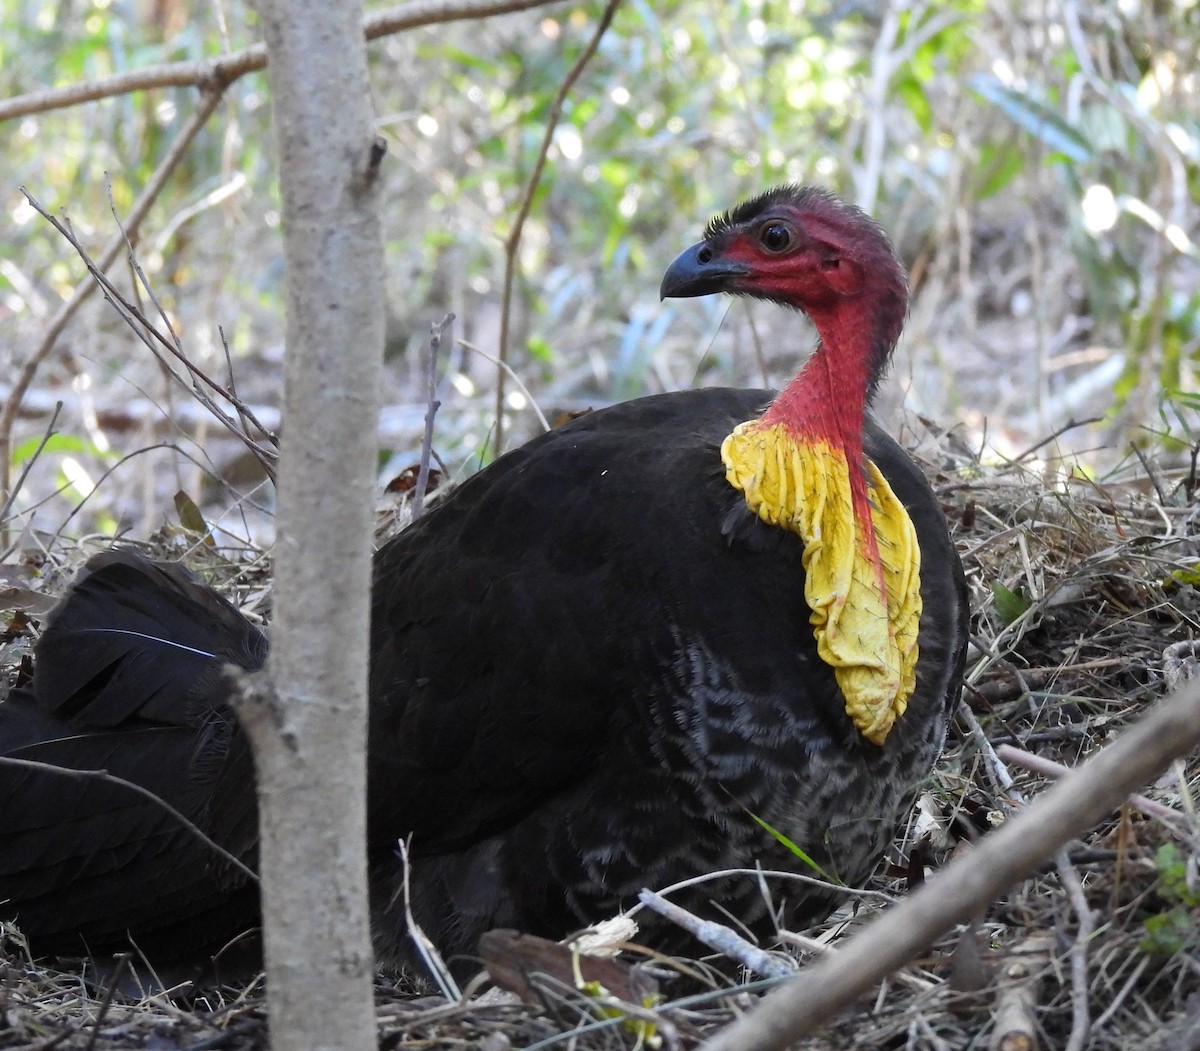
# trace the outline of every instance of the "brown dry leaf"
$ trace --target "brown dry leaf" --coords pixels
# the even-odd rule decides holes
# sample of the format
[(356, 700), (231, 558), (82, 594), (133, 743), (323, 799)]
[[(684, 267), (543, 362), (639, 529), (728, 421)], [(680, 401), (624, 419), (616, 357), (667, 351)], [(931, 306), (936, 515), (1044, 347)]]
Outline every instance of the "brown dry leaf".
[(622, 962), (607, 958), (583, 956), (556, 942), (510, 930), (500, 929), (485, 933), (480, 941), (479, 951), (491, 980), (498, 986), (514, 993), (527, 1002), (539, 1004), (544, 1000), (538, 989), (537, 977), (543, 976), (562, 986), (577, 988), (580, 980), (584, 983), (597, 983), (613, 996), (628, 1003), (640, 1004), (657, 991), (657, 983), (649, 976)]
[(43, 615), (53, 608), (57, 601), (56, 597), (23, 587), (0, 587), (0, 610), (9, 610), (18, 611), (35, 616)]

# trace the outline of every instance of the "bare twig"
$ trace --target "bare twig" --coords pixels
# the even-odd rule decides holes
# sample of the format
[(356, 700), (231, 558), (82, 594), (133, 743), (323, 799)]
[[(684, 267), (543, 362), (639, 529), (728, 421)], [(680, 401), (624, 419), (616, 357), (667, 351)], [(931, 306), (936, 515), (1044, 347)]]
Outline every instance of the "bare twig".
[[(830, 931), (818, 938), (787, 930), (781, 930), (775, 933), (781, 943), (795, 948), (811, 956), (821, 956), (838, 951), (830, 937)], [(890, 980), (917, 993), (926, 994), (938, 987), (938, 981), (925, 977), (913, 970), (896, 973), (890, 976)]]
[(73, 779), (95, 780), (117, 785), (128, 789), (166, 812), (183, 828), (254, 883), (258, 882), (258, 875), (239, 859), (215, 842), (179, 811), (151, 791), (133, 782), (99, 769), (75, 769), (9, 756), (0, 756), (0, 765), (23, 768), (33, 771), (61, 776)]
[(441, 404), (437, 397), (438, 356), (443, 339), (449, 337), (455, 317), (454, 313), (447, 313), (440, 322), (431, 323), (431, 336), (429, 344), (427, 372), (427, 403), (418, 472), (411, 503), (411, 516), (413, 521), (421, 515), (428, 484), (432, 453), (435, 416)]
[(36, 449), (23, 466), (11, 493), (7, 497), (0, 506), (0, 523), (6, 522), (17, 496), (23, 487), (30, 471), (48, 442), (55, 434), (55, 426), (64, 404), (60, 399), (56, 404), (53, 414)]
[[(117, 258), (128, 237), (136, 238), (140, 226), (190, 145), (220, 101), (222, 89), (207, 90), (130, 210), (124, 228), (111, 237), (100, 254), (95, 266), (98, 271), (106, 271)], [(77, 285), (69, 300), (61, 306), (48, 325), (43, 339), (22, 367), (13, 384), (8, 398), (0, 412), (0, 499), (6, 499), (10, 489), (11, 439), (12, 429), (24, 396), (32, 383), (41, 365), (53, 350), (58, 338), (70, 320), (97, 286), (90, 278)]]
[(1013, 464), (1020, 464), (1045, 446), (1053, 442), (1063, 435), (1075, 429), (1088, 426), (1102, 421), (1103, 417), (1098, 416), (1077, 420), (1072, 418), (1049, 434), (1010, 459)]
[[(130, 249), (130, 260), (135, 272), (167, 326), (170, 338), (159, 332), (138, 307), (127, 299), (106, 275), (81, 244), (68, 223), (60, 220), (47, 211), (28, 191), (21, 188), (27, 200), (77, 251), (92, 277), (95, 285), (101, 288), (107, 300), (169, 373), (178, 382), (255, 455), (266, 474), (274, 481), (277, 438), (256, 419), (252, 410), (238, 399), (235, 393), (210, 377), (187, 357), (174, 333), (158, 300)], [(259, 442), (213, 398), (210, 390), (235, 409), (241, 420), (249, 420), (271, 445), (270, 449)], [(188, 385), (163, 356), (162, 349), (182, 365), (192, 378), (192, 384)]]
[(1138, 961), (1131, 974), (1110, 1001), (1103, 1012), (1097, 1017), (1092, 1027), (1095, 1032), (1101, 1032), (1110, 1019), (1114, 1016), (1129, 997), (1141, 979), (1145, 971), (1152, 963), (1152, 957), (1144, 954)]
[(1088, 943), (1095, 929), (1094, 914), (1087, 902), (1081, 882), (1066, 850), (1060, 850), (1056, 856), (1056, 864), (1059, 876), (1078, 921), (1076, 935), (1070, 951), (1071, 971), (1072, 1026), (1065, 1051), (1083, 1051), (1090, 1028), (1088, 966)]
[(462, 994), (436, 946), (416, 921), (411, 909), (410, 886), (410, 870), (411, 864), (407, 842), (401, 838), (395, 845), (403, 873), (401, 891), (403, 899), (407, 932), (428, 972), (447, 1000), (458, 1001), (462, 999)]
[(1157, 466), (1153, 461), (1137, 443), (1131, 443), (1131, 450), (1140, 463), (1145, 474), (1153, 486), (1157, 495), (1160, 504), (1166, 505), (1170, 502), (1162, 482), (1162, 475)]
[(273, 435), (274, 431), (263, 424), (253, 411), (248, 410), (237, 390), (235, 371), (228, 341), (223, 328), (218, 325), (218, 330), (226, 366), (226, 379), (225, 386), (233, 397), (232, 404), (238, 415), (242, 431), (248, 433), (251, 426), (257, 427), (260, 431), (268, 435)]
[(971, 737), (978, 747), (997, 786), (1013, 807), (1020, 807), (1024, 805), (1025, 799), (1016, 787), (1014, 781), (997, 751), (992, 745), (975, 716), (968, 706), (962, 705), (958, 711), (958, 717), (967, 727)]
[(1120, 805), (1133, 789), (1153, 779), (1173, 760), (1200, 744), (1200, 688), (1199, 684), (1166, 701), (1033, 804), (996, 831), (982, 839), (975, 850), (952, 860), (940, 874), (832, 954), (806, 969), (803, 982), (791, 982), (771, 995), (754, 1011), (735, 1022), (703, 1046), (705, 1051), (778, 1051), (829, 1018), (892, 971), (914, 958), (940, 935), (970, 917), (1080, 833)]
[[(164, 63), (58, 88), (21, 95), (0, 102), (0, 122), (138, 91), (157, 88), (194, 86), (217, 95), (242, 76), (266, 68), (267, 62), (266, 47), (259, 42), (246, 49), (209, 60)], [(475, 18), (482, 18), (546, 6), (559, 0), (412, 0), (406, 3), (374, 13), (362, 21), (366, 40), (373, 40), (421, 26)]]
[(640, 902), (652, 911), (664, 917), (692, 935), (704, 944), (739, 964), (765, 977), (781, 977), (794, 973), (795, 967), (747, 941), (726, 925), (703, 919), (647, 889), (642, 889), (638, 896)]
[[(775, 870), (756, 868), (731, 868), (707, 872), (658, 889), (656, 893), (665, 896), (682, 890), (735, 876), (741, 876), (758, 880), (769, 878), (802, 883), (829, 891), (864, 900), (873, 900), (886, 904), (895, 902), (894, 896), (878, 891), (861, 888), (851, 888), (799, 872), (787, 870)], [(643, 906), (639, 904), (630, 907), (620, 915), (633, 918)]]
[(1013, 958), (1005, 966), (1000, 976), (994, 1025), (989, 1044), (989, 1051), (1035, 1051), (1038, 1046), (1036, 1011), (1039, 990), (1045, 975), (1052, 942), (1048, 937), (1037, 936), (1013, 950)]
[[(126, 258), (139, 283), (145, 291), (170, 337), (169, 341), (162, 337), (164, 342), (168, 342), (182, 357), (182, 346), (178, 336), (161, 302), (147, 278), (137, 258), (134, 244), (124, 226), (117, 211), (113, 198), (110, 176), (105, 172), (105, 187), (113, 220), (125, 240), (127, 254)], [(150, 328), (148, 321), (143, 320), (143, 324)]]
[[(996, 753), (1004, 762), (1021, 767), (1031, 772), (1053, 778), (1060, 778), (1071, 773), (1071, 769), (1045, 757), (1011, 745), (1004, 744), (997, 747)], [(1184, 816), (1177, 811), (1137, 793), (1132, 793), (1129, 797), (1128, 802), (1144, 813), (1170, 821), (1180, 821)]]
[(534, 195), (540, 182), (555, 129), (561, 116), (565, 99), (596, 51), (622, 0), (608, 0), (592, 38), (569, 70), (547, 112), (546, 123), (532, 173), (527, 181), (513, 226), (505, 243), (505, 264), (498, 355), (502, 367), (498, 369), (495, 406), (494, 449), (497, 455), (503, 451), (504, 426), (503, 421), (506, 370), (513, 289), (516, 273), (516, 259), (524, 226), (530, 211)]
[(210, 470), (201, 462), (174, 442), (160, 442), (138, 448), (134, 453), (126, 454), (106, 468), (96, 481), (92, 489), (81, 497), (59, 525), (54, 534), (56, 539), (61, 539), (68, 525), (98, 491), (107, 479), (127, 463), (145, 454), (161, 449), (170, 449), (193, 464), (203, 472)]
[(100, 1032), (101, 1026), (109, 1011), (123, 973), (129, 966), (130, 953), (120, 953), (116, 958), (116, 964), (109, 977), (102, 1001), (94, 1019), (91, 1033), (84, 1051), (94, 1051)]
[(1014, 663), (1000, 653), (984, 639), (975, 633), (970, 636), (970, 644), (999, 666), (1010, 673), (1016, 680), (1021, 689), (1021, 693), (1028, 695), (1031, 691), (1031, 687), (1024, 671)]
[(524, 396), (537, 417), (540, 424), (545, 431), (549, 431), (552, 427), (535, 399), (516, 371), (512, 369), (510, 365), (485, 351), (466, 340), (461, 338), (456, 341), (458, 346), (485, 359), (504, 373), (517, 387)]

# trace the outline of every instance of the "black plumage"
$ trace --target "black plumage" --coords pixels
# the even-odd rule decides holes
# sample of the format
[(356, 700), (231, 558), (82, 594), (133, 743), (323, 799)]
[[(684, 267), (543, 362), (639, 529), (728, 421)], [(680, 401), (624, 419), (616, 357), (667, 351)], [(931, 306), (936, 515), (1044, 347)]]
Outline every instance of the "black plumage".
[[(850, 724), (831, 670), (817, 656), (802, 588), (794, 583), (802, 548), (799, 538), (756, 520), (725, 480), (717, 448), (732, 427), (765, 407), (771, 392), (708, 389), (644, 398), (585, 416), (530, 443), (469, 481), (378, 555), (373, 616), (369, 786), (375, 901), (385, 901), (398, 876), (389, 846), (397, 808), (413, 836), (413, 893), (418, 918), (449, 952), (470, 952), (481, 931), (499, 925), (558, 936), (630, 905), (642, 886), (662, 886), (709, 870), (745, 866), (804, 868), (752, 820), (753, 813), (802, 846), (825, 871), (857, 886), (870, 874), (941, 746), (948, 706), (955, 697), (963, 630), (958, 561), (944, 527), (923, 538), (927, 615), (921, 631), (922, 664), (915, 698), (883, 748), (868, 744)], [(926, 482), (908, 456), (872, 425), (866, 447), (913, 513), (938, 514)], [(688, 903), (702, 911), (710, 897), (749, 923), (763, 907), (753, 878), (693, 891)], [(800, 885), (777, 888), (790, 923), (821, 916), (838, 897)], [(375, 930), (388, 943), (402, 928), (395, 909)], [(503, 538), (527, 538), (518, 556)]]
[[(135, 783), (165, 801), (233, 856), (253, 866), (257, 831), (252, 755), (225, 700), (228, 688), (219, 671), (225, 662), (257, 669), (266, 658), (266, 639), (232, 605), (177, 566), (153, 564), (130, 551), (112, 551), (93, 557), (38, 641), (34, 677), (30, 688), (12, 690), (0, 705), (0, 755), (47, 765), (106, 773)], [(0, 914), (15, 915), (39, 953), (128, 946), (127, 933), (150, 958), (177, 958), (197, 949), (212, 949), (256, 922), (257, 887), (164, 809), (126, 786), (90, 777), (76, 778), (32, 767), (0, 765)]]
[[(586, 415), (515, 450), (471, 478), (378, 552), (373, 593), (368, 771), (368, 826), (375, 934), (382, 956), (401, 961), (407, 956), (395, 841), (410, 838), (415, 918), (448, 956), (471, 954), (482, 931), (501, 925), (557, 937), (631, 904), (639, 890), (730, 867), (804, 868), (755, 821), (757, 817), (800, 845), (829, 874), (855, 886), (868, 877), (939, 751), (961, 676), (967, 610), (961, 568), (931, 488), (910, 458), (861, 411), (903, 322), (903, 277), (881, 232), (860, 213), (823, 194), (787, 187), (749, 203), (720, 220), (669, 270), (663, 293), (686, 296), (723, 290), (775, 299), (807, 310), (818, 324), (825, 360), (848, 356), (851, 477), (859, 441), (908, 511), (920, 543), (922, 611), (915, 688), (883, 744), (870, 743), (851, 722), (834, 671), (819, 657), (804, 588), (804, 538), (761, 520), (727, 479), (720, 446), (736, 425), (797, 401), (797, 381), (774, 402), (769, 391), (708, 389), (643, 398)], [(59, 609), (38, 646), (35, 682), (0, 704), (0, 753), (77, 766), (102, 766), (151, 786), (235, 856), (253, 861), (253, 782), (246, 744), (225, 703), (219, 664), (262, 665), (265, 642), (233, 609), (176, 570), (160, 569), (127, 552), (97, 558)], [(0, 893), (36, 947), (60, 948), (77, 931), (97, 943), (162, 930), (184, 944), (223, 939), (243, 921), (253, 886), (160, 814), (96, 786), (0, 768)], [(711, 915), (713, 901), (765, 935), (772, 925), (755, 880), (731, 878), (687, 892), (684, 904)], [(787, 924), (818, 918), (836, 901), (836, 892), (779, 884), (779, 917)]]

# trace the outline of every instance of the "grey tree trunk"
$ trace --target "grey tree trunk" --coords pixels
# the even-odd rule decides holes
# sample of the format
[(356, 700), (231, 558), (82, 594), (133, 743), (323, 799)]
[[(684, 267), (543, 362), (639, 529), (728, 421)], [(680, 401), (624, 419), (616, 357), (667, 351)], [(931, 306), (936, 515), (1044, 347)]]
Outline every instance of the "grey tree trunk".
[(238, 707), (255, 749), (259, 781), (264, 936), (272, 1048), (357, 1050), (376, 1047), (365, 855), (365, 750), (371, 541), (379, 383), (384, 335), (382, 244), (377, 212), (376, 170), (380, 160), (373, 134), (360, 6), (357, 0), (258, 0), (269, 56), (269, 79), (278, 141), (287, 275), (286, 356), (282, 446), (279, 473), (272, 643), (267, 682), (253, 685)]

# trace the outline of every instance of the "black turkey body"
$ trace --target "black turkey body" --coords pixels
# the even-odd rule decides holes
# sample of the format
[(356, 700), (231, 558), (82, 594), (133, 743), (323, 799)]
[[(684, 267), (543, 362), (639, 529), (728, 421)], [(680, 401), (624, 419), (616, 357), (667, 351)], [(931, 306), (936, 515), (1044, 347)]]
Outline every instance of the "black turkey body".
[[(938, 523), (922, 535), (924, 609), (917, 691), (883, 747), (871, 745), (852, 727), (832, 671), (818, 656), (803, 592), (800, 538), (759, 521), (725, 479), (718, 446), (736, 423), (762, 412), (769, 391), (706, 389), (644, 398), (589, 414), (501, 458), (379, 552), (374, 589), (368, 799), (375, 902), (385, 904), (398, 879), (390, 848), (400, 828), (412, 833), (413, 899), (418, 921), (449, 952), (470, 952), (481, 931), (500, 925), (557, 937), (633, 904), (637, 892), (731, 866), (807, 870), (751, 818), (755, 815), (796, 843), (829, 875), (857, 887), (872, 871), (942, 743), (966, 627), (941, 622), (946, 609), (964, 609), (960, 566), (927, 483), (908, 455), (872, 424), (866, 448), (918, 523)], [(746, 923), (762, 912), (762, 896), (753, 877), (699, 888), (675, 900), (711, 915), (710, 897)], [(802, 884), (772, 883), (788, 924), (818, 918), (840, 899)], [(390, 945), (403, 926), (396, 906), (375, 930)]]
[[(764, 523), (727, 479), (720, 445), (738, 423), (757, 417), (773, 398), (769, 391), (706, 389), (643, 398), (585, 415), (497, 459), (379, 550), (374, 569), (368, 765), (368, 837), (376, 944), (385, 960), (409, 959), (396, 841), (410, 841), (412, 907), (419, 923), (447, 957), (470, 955), (483, 931), (499, 925), (557, 938), (633, 904), (638, 892), (730, 867), (811, 871), (756, 822), (756, 817), (804, 849), (824, 873), (854, 887), (868, 878), (937, 755), (960, 681), (966, 631), (963, 573), (933, 492), (910, 458), (868, 419), (863, 446), (908, 511), (919, 543), (921, 612), (915, 689), (883, 745), (870, 743), (851, 722), (833, 670), (817, 655), (799, 535)], [(37, 647), (33, 684), (0, 702), (0, 755), (119, 775), (159, 795), (232, 856), (253, 866), (257, 836), (252, 761), (229, 707), (221, 665), (262, 666), (267, 642), (232, 606), (182, 571), (118, 550), (95, 557), (52, 617)], [(122, 786), (0, 764), (0, 903), (0, 917), (15, 917), (37, 953), (125, 948), (129, 935), (151, 959), (211, 949), (255, 920), (256, 889), (247, 876), (154, 804)], [(673, 267), (675, 294), (736, 290), (747, 266), (724, 262), (768, 208), (784, 208), (762, 242), (775, 253), (781, 227), (815, 208), (814, 231), (848, 213), (873, 252), (891, 252), (869, 221), (826, 196), (784, 187), (713, 225), (705, 241)], [(731, 877), (677, 894), (680, 903), (710, 917), (727, 911), (761, 935), (819, 918), (841, 899), (838, 892), (795, 881), (773, 881), (773, 916), (753, 877)], [(900, 325), (898, 318), (873, 326), (884, 334), (868, 378), (872, 388)], [(903, 279), (893, 261), (885, 292), (903, 317)], [(694, 949), (676, 930), (646, 932), (660, 946)], [(830, 279), (854, 290), (851, 257)], [(837, 267), (821, 241), (818, 270)]]

